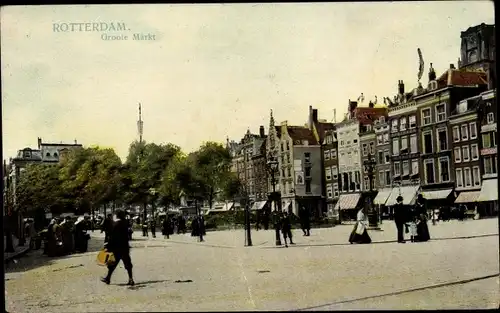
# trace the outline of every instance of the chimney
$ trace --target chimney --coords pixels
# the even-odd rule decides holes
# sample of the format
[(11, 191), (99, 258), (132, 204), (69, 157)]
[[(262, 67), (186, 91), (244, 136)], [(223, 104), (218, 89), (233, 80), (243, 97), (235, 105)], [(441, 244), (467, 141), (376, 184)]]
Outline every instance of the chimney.
[(42, 139), (43, 138), (38, 137), (38, 149), (40, 150), (41, 149)]
[(374, 108), (374, 102), (370, 101), (369, 104), (369, 108)]
[[(428, 76), (429, 78), (429, 82), (432, 81), (436, 80), (436, 74), (433, 68), (432, 63), (430, 63), (430, 67)], [(450, 67), (451, 69), (451, 64)]]
[(454, 64), (450, 64), (450, 69), (455, 69), (455, 68)]
[(308, 127), (310, 129), (312, 129), (313, 123), (313, 110), (312, 106), (309, 106), (309, 110)]
[(265, 136), (265, 131), (264, 126), (261, 125), (259, 129), (259, 134), (261, 138), (264, 138)]
[(354, 118), (354, 112), (357, 107), (357, 101), (350, 101), (349, 99), (348, 116), (350, 118)]
[(78, 144), (76, 138), (74, 141), (75, 146), (76, 145)]
[(405, 91), (404, 84), (403, 80), (399, 80), (398, 83), (398, 93), (400, 94), (404, 94)]
[(312, 114), (313, 122), (318, 122), (318, 111), (317, 109), (313, 109)]

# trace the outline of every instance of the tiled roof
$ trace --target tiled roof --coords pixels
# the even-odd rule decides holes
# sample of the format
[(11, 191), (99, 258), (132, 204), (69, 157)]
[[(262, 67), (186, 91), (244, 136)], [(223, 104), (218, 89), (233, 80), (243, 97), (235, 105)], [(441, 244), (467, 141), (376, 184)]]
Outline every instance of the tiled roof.
[(387, 116), (388, 112), (388, 110), (386, 107), (378, 108), (361, 107), (357, 107), (355, 110), (355, 115), (357, 120), (363, 125), (367, 124), (371, 124), (381, 116)]
[(483, 72), (467, 71), (463, 71), (455, 69), (449, 69), (440, 76), (437, 80), (439, 88), (446, 86), (466, 86), (483, 85), (487, 84), (487, 74)]
[(287, 129), (288, 133), (294, 142), (298, 140), (307, 140), (310, 146), (311, 145), (318, 145), (318, 143), (314, 136), (312, 131), (305, 127), (295, 126), (287, 126)]

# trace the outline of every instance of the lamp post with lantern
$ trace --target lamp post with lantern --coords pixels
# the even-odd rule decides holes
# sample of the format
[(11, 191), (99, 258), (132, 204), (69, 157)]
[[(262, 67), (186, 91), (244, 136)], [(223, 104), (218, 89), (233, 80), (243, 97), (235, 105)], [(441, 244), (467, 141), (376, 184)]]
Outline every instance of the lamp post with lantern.
[(367, 198), (369, 210), (368, 214), (369, 226), (371, 228), (378, 229), (378, 215), (373, 205), (373, 194), (374, 170), (376, 163), (375, 159), (372, 156), (370, 152), (367, 159), (363, 162), (369, 181), (369, 194)]
[(277, 174), (279, 164), (275, 157), (269, 154), (267, 160), (267, 168), (271, 178), (272, 190), (274, 191), (270, 194), (270, 198), (272, 205), (274, 202), (274, 209), (272, 213), (274, 229), (275, 231), (275, 242), (276, 246), (282, 246), (281, 239), (280, 230), (279, 203), (277, 203), (278, 194), (276, 191), (276, 172)]

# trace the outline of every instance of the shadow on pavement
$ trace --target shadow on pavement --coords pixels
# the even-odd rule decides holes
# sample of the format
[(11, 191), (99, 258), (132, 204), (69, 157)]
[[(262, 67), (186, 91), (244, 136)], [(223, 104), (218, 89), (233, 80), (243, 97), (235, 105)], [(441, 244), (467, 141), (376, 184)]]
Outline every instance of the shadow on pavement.
[[(130, 286), (130, 288), (137, 287), (141, 288), (151, 284), (156, 284), (168, 282), (171, 280), (150, 280), (148, 281), (136, 282), (134, 286)], [(127, 286), (127, 283), (122, 283), (118, 284), (116, 284), (114, 285), (121, 286)]]
[(391, 296), (420, 291), (450, 286), (464, 284), (476, 281), (484, 280), (492, 278), (497, 278), (500, 276), (500, 272), (495, 274), (489, 275), (467, 279), (451, 282), (443, 283), (421, 287), (404, 290), (382, 294), (371, 296), (357, 298), (345, 300), (309, 307), (298, 309), (295, 311), (300, 311), (315, 310), (320, 308), (324, 308), (330, 306), (361, 301), (383, 297)]
[(28, 251), (26, 254), (17, 259), (13, 259), (5, 264), (5, 273), (15, 273), (28, 271), (40, 267), (54, 264), (58, 260), (67, 259), (71, 258), (84, 256), (88, 253), (96, 252), (101, 250), (103, 245), (103, 240), (96, 238), (92, 237), (89, 241), (88, 247), (88, 251), (84, 253), (76, 253), (68, 255), (53, 257), (49, 257), (43, 254), (43, 246), (41, 249)]

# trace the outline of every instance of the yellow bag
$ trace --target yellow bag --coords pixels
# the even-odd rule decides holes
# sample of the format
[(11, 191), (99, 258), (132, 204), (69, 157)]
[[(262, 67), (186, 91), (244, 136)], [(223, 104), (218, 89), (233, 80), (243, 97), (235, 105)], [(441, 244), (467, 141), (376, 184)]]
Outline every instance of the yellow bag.
[(110, 265), (114, 263), (116, 261), (113, 253), (104, 249), (100, 251), (97, 256), (97, 261), (98, 265), (103, 266)]

